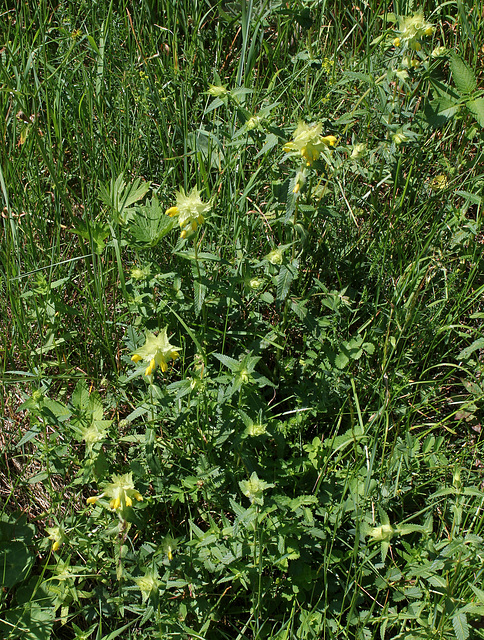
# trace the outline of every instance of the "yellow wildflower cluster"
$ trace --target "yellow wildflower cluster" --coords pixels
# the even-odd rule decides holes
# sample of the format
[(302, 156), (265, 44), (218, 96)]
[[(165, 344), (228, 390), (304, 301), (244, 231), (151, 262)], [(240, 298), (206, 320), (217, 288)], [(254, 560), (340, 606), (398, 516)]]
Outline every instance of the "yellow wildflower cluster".
[(113, 482), (107, 485), (104, 491), (100, 495), (91, 497), (87, 499), (87, 504), (94, 504), (100, 499), (104, 497), (110, 498), (109, 506), (111, 510), (121, 512), (127, 507), (131, 507), (134, 499), (141, 502), (143, 499), (140, 493), (134, 488), (134, 484), (132, 478), (132, 473), (122, 475), (112, 475)]
[(421, 48), (420, 39), (426, 36), (430, 36), (434, 31), (434, 25), (425, 21), (423, 11), (419, 9), (419, 11), (409, 16), (402, 16), (398, 18), (398, 35), (393, 41), (394, 46), (398, 47), (406, 43), (412, 50), (419, 51)]
[(293, 139), (284, 146), (284, 151), (289, 152), (293, 151), (300, 154), (305, 160), (308, 167), (318, 159), (323, 149), (336, 145), (337, 139), (334, 135), (322, 136), (322, 124), (318, 123), (313, 125), (309, 125), (300, 121), (297, 127), (293, 134)]
[(181, 237), (184, 238), (191, 233), (195, 232), (199, 224), (204, 222), (204, 214), (211, 210), (211, 202), (205, 203), (201, 200), (200, 193), (195, 186), (187, 195), (182, 187), (176, 194), (176, 205), (167, 209), (166, 214), (172, 217), (177, 217), (181, 230)]
[(167, 334), (167, 329), (166, 327), (161, 330), (157, 336), (148, 331), (146, 334), (146, 339), (145, 344), (136, 351), (131, 358), (133, 362), (137, 363), (143, 360), (149, 363), (144, 375), (149, 376), (153, 374), (158, 365), (163, 372), (167, 372), (169, 360), (175, 360), (179, 355), (179, 348), (170, 343)]

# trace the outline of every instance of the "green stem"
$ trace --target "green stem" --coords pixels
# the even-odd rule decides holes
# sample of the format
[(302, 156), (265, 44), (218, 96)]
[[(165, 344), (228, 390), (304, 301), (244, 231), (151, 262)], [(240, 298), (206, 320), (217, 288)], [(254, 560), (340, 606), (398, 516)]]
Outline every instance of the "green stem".
[(194, 238), (194, 252), (196, 268), (197, 270), (198, 280), (201, 284), (201, 275), (198, 260), (198, 238), (199, 234), (197, 229), (197, 232)]
[(292, 260), (294, 260), (296, 255), (296, 244), (297, 238), (296, 225), (298, 212), (298, 208), (299, 198), (296, 198), (295, 208), (294, 212), (293, 223), (293, 237), (292, 256)]

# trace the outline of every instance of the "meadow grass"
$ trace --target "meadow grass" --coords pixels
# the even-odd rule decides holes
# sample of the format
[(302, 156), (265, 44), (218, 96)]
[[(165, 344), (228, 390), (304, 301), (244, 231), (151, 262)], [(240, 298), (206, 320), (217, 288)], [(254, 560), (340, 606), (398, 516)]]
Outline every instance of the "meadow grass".
[(0, 634), (10, 640), (150, 638), (263, 639), (477, 638), (484, 637), (482, 444), (483, 188), (482, 3), (328, 2), (322, 0), (218, 2), (194, 1), (7, 3), (0, 21), (0, 101), (2, 108), (0, 291), (1, 414), (0, 515)]

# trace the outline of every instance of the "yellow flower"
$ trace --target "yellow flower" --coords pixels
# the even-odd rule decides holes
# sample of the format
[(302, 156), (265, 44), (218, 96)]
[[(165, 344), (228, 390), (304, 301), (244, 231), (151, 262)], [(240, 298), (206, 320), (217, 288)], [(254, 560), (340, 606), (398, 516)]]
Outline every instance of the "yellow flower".
[(131, 358), (133, 362), (137, 363), (142, 360), (148, 362), (149, 364), (145, 371), (146, 376), (153, 374), (157, 366), (161, 367), (162, 372), (166, 372), (168, 368), (168, 361), (176, 359), (179, 355), (178, 350), (180, 349), (170, 343), (167, 334), (167, 326), (161, 330), (157, 336), (147, 330), (145, 344), (136, 351)]
[(319, 158), (321, 151), (326, 148), (335, 145), (337, 141), (337, 137), (330, 135), (322, 137), (322, 124), (318, 123), (311, 126), (303, 122), (299, 122), (297, 127), (293, 134), (293, 139), (284, 146), (284, 151), (288, 152), (293, 151), (299, 153), (305, 160), (308, 167)]
[(52, 547), (52, 551), (57, 551), (59, 548), (67, 539), (65, 535), (64, 528), (61, 526), (57, 526), (53, 527), (46, 527), (46, 532), (49, 534), (47, 538), (53, 541)]
[(262, 122), (262, 118), (259, 116), (251, 116), (246, 123), (246, 127), (249, 131), (254, 129), (259, 128)]
[(443, 174), (439, 174), (432, 179), (430, 183), (432, 189), (437, 190), (441, 190), (446, 188), (448, 184), (448, 178)]
[(248, 497), (252, 504), (260, 505), (262, 506), (264, 502), (263, 494), (266, 489), (274, 487), (274, 484), (270, 484), (260, 479), (255, 471), (254, 471), (248, 480), (242, 481), (239, 482), (239, 486), (243, 494)]
[(187, 196), (182, 187), (176, 194), (176, 205), (167, 209), (166, 214), (172, 217), (177, 216), (180, 228), (182, 229), (181, 236), (183, 239), (189, 234), (195, 232), (199, 224), (204, 222), (204, 214), (211, 210), (211, 201), (205, 203), (201, 200), (199, 190), (195, 186)]
[[(419, 9), (419, 11), (409, 16), (400, 16), (398, 19), (398, 29), (399, 35), (393, 42), (394, 46), (398, 46), (402, 43), (406, 43), (414, 50), (418, 51), (422, 48), (418, 40), (423, 37), (432, 35), (434, 31), (434, 25), (425, 21), (423, 11)], [(396, 44), (396, 40), (398, 40), (398, 45)]]
[(374, 540), (378, 542), (387, 541), (391, 540), (396, 531), (389, 523), (382, 525), (378, 527), (373, 527), (367, 532)]
[(442, 56), (446, 53), (447, 50), (446, 47), (440, 46), (438, 46), (434, 48), (431, 54), (432, 59), (433, 58), (436, 58)]
[(169, 561), (173, 560), (173, 553), (178, 547), (178, 541), (169, 535), (167, 535), (162, 541), (162, 548), (163, 552), (167, 554)]
[(100, 499), (104, 497), (111, 497), (109, 505), (111, 510), (121, 512), (127, 507), (131, 507), (133, 503), (133, 498), (139, 501), (143, 500), (141, 495), (134, 487), (132, 477), (132, 473), (121, 475), (112, 475), (113, 482), (107, 485), (103, 493), (97, 496), (93, 496), (87, 499), (87, 504), (94, 504)]

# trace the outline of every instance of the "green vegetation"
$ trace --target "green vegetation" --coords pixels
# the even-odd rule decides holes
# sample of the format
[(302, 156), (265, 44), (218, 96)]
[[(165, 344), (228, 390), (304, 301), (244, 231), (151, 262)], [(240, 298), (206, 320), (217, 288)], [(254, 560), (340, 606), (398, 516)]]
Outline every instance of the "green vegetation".
[(483, 129), (483, 3), (345, 2), (317, 0), (224, 2), (204, 0), (41, 1), (6, 4), (0, 22), (1, 191), (0, 250), (0, 444), (0, 636), (8, 640), (221, 639), (483, 639), (484, 599), (483, 443), (481, 433), (484, 390)]

